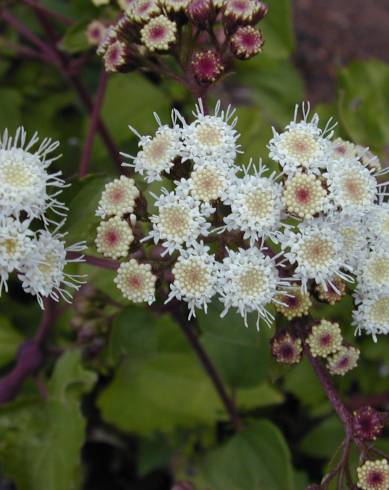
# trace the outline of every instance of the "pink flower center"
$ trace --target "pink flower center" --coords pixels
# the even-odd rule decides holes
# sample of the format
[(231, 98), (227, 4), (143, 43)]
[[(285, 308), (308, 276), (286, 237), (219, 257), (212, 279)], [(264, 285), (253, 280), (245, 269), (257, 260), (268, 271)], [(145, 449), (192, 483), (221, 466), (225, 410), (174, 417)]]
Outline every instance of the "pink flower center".
[(251, 49), (256, 47), (257, 43), (257, 39), (255, 35), (253, 35), (253, 33), (246, 32), (241, 34), (240, 40), (243, 46), (247, 49)]
[(117, 189), (112, 192), (110, 197), (112, 202), (114, 203), (118, 203), (123, 199), (124, 193), (122, 189)]
[(156, 41), (161, 40), (165, 37), (166, 33), (166, 28), (162, 25), (157, 25), (150, 30), (150, 36), (151, 40)]
[(280, 350), (280, 351), (282, 358), (289, 360), (294, 357), (294, 351), (293, 346), (288, 343), (284, 343), (286, 344), (283, 344)]
[(119, 234), (114, 230), (110, 230), (106, 232), (105, 238), (106, 240), (110, 246), (112, 246), (116, 245), (119, 240)]
[(370, 472), (367, 479), (370, 486), (371, 485), (379, 485), (383, 483), (384, 481), (384, 479), (382, 473), (373, 470), (373, 471)]
[(233, 2), (232, 6), (234, 10), (238, 11), (239, 12), (243, 13), (247, 10), (248, 4), (247, 6), (247, 2), (236, 0), (238, 1)]
[(129, 286), (135, 289), (139, 289), (142, 287), (142, 283), (141, 279), (137, 276), (131, 276), (128, 278), (128, 282)]
[(320, 343), (322, 346), (326, 346), (330, 345), (332, 338), (330, 334), (329, 333), (325, 333), (327, 334), (322, 335), (320, 339)]
[(307, 204), (309, 201), (311, 196), (309, 190), (303, 187), (296, 189), (295, 195), (298, 202), (302, 203), (303, 204)]

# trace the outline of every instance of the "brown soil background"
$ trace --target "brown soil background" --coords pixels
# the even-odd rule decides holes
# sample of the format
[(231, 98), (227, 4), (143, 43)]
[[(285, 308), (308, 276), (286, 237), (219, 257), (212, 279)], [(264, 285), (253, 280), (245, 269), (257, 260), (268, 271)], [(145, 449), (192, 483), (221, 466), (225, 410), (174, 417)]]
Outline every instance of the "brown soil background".
[(389, 63), (389, 0), (293, 0), (295, 26), (297, 41), (296, 63), (303, 73), (306, 80), (309, 98), (313, 103), (331, 100), (335, 94), (335, 82), (337, 69), (353, 60), (360, 60), (376, 58)]

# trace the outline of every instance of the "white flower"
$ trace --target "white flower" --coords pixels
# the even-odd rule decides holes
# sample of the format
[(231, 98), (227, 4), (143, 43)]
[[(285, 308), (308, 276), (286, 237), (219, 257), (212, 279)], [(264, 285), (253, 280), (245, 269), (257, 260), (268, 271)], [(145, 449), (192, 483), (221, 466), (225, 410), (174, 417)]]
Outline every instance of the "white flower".
[(331, 143), (329, 150), (331, 153), (331, 158), (329, 164), (330, 166), (334, 163), (343, 163), (348, 161), (357, 159), (359, 156), (359, 150), (355, 144), (339, 137), (334, 140)]
[(39, 305), (43, 308), (43, 298), (49, 297), (56, 301), (63, 299), (69, 303), (73, 297), (67, 288), (78, 290), (83, 282), (79, 279), (83, 276), (69, 274), (64, 271), (66, 265), (71, 262), (79, 262), (83, 260), (83, 256), (73, 259), (66, 258), (67, 252), (80, 252), (85, 249), (85, 243), (79, 243), (66, 248), (62, 234), (52, 234), (47, 231), (42, 230), (38, 232), (37, 237), (33, 243), (33, 248), (20, 269), (19, 279), (21, 280), (23, 289), (28, 293), (37, 297)]
[(336, 164), (329, 167), (328, 171), (325, 175), (329, 188), (331, 198), (336, 206), (340, 207), (344, 212), (364, 212), (370, 208), (376, 201), (378, 196), (377, 182), (375, 178), (367, 168), (357, 161), (349, 161)]
[(152, 273), (150, 264), (139, 264), (133, 258), (129, 262), (123, 263), (119, 267), (117, 275), (114, 281), (115, 283), (122, 293), (124, 297), (136, 303), (145, 302), (149, 304), (153, 303), (155, 300), (155, 286), (156, 278)]
[(367, 220), (368, 234), (369, 239), (373, 245), (379, 244), (384, 247), (389, 247), (389, 203), (381, 203), (376, 205), (369, 209), (368, 218)]
[(117, 215), (121, 217), (125, 214), (127, 214), (134, 212), (135, 201), (139, 195), (139, 191), (135, 185), (134, 180), (123, 175), (119, 178), (114, 180), (106, 185), (101, 197), (96, 214), (98, 216), (105, 218), (108, 216), (113, 216)]
[(197, 243), (187, 250), (182, 251), (175, 264), (172, 271), (174, 278), (174, 282), (170, 285), (171, 291), (166, 302), (176, 298), (181, 301), (182, 300), (188, 303), (189, 311), (189, 319), (195, 315), (195, 308), (202, 308), (206, 313), (208, 304), (216, 291), (217, 275), (218, 267), (213, 255), (209, 255), (209, 247)]
[[(389, 250), (382, 250), (377, 248), (371, 251), (364, 260), (359, 262), (357, 271), (358, 285), (360, 289), (365, 291), (374, 290), (378, 290), (384, 287), (389, 288)], [(389, 309), (388, 311), (388, 318), (389, 316)]]
[[(49, 156), (52, 152), (58, 148), (59, 143), (46, 138), (40, 143), (36, 132), (28, 143), (25, 129), (19, 127), (16, 132), (14, 137), (9, 136), (8, 131), (4, 131), (0, 144), (0, 214), (5, 215), (13, 215), (17, 217), (21, 212), (25, 212), (31, 218), (42, 218), (46, 225), (51, 222), (43, 214), (49, 209), (62, 216), (66, 208), (55, 199), (64, 185), (64, 181), (59, 178), (61, 172), (49, 174), (47, 170), (51, 163), (59, 157)], [(50, 195), (47, 190), (51, 187), (57, 190)]]
[(26, 257), (29, 253), (32, 247), (32, 242), (33, 232), (28, 228), (29, 224), (29, 221), (21, 222), (11, 217), (5, 217), (0, 219), (0, 296), (3, 288), (7, 291), (7, 282), (9, 274), (15, 270), (20, 269)]
[(231, 213), (224, 218), (226, 226), (220, 228), (221, 231), (228, 230), (241, 230), (244, 234), (243, 239), (250, 239), (250, 245), (253, 246), (255, 241), (261, 238), (274, 237), (275, 232), (280, 228), (283, 211), (282, 192), (282, 188), (275, 180), (275, 174), (265, 178), (263, 174), (267, 169), (261, 166), (255, 172), (253, 176), (248, 174), (251, 165), (245, 170), (243, 178), (235, 178), (229, 184), (223, 196), (223, 202), (231, 207)]
[(297, 123), (298, 111), (298, 105), (295, 109), (294, 120), (290, 122), (282, 133), (278, 133), (273, 127), (273, 136), (268, 145), (270, 158), (278, 162), (282, 167), (284, 172), (288, 175), (292, 175), (299, 169), (304, 169), (312, 173), (319, 173), (319, 168), (325, 168), (329, 155), (329, 138), (332, 137), (332, 127), (329, 127), (330, 120), (323, 131), (318, 127), (319, 117), (316, 113), (313, 115), (310, 121), (308, 121), (309, 111), (309, 105), (302, 105), (303, 119)]
[(314, 175), (303, 173), (299, 170), (295, 175), (287, 179), (284, 184), (284, 190), (283, 199), (287, 208), (288, 212), (301, 218), (306, 219), (311, 218), (316, 214), (321, 212), (328, 211), (329, 207), (327, 192), (323, 186), (320, 178)]
[(226, 189), (230, 184), (234, 174), (227, 168), (222, 165), (214, 165), (208, 164), (206, 165), (197, 167), (192, 172), (189, 179), (183, 179), (177, 183), (176, 192), (179, 194), (189, 194), (199, 201), (209, 202), (221, 198)]
[(336, 232), (342, 244), (342, 257), (344, 257), (345, 263), (352, 267), (353, 269), (356, 268), (360, 261), (363, 260), (368, 252), (366, 221), (363, 217), (354, 214), (340, 213), (335, 213), (329, 217), (327, 222)]
[(145, 239), (153, 239), (155, 244), (161, 241), (167, 252), (171, 254), (174, 250), (181, 250), (184, 245), (191, 246), (201, 235), (206, 236), (210, 225), (206, 220), (213, 210), (208, 204), (201, 204), (191, 196), (178, 195), (173, 192), (169, 193), (164, 189), (162, 189), (163, 194), (156, 200), (155, 204), (159, 210), (159, 214), (151, 216), (150, 220), (153, 224), (153, 229)]
[(115, 259), (122, 256), (126, 256), (128, 253), (129, 247), (134, 238), (132, 230), (129, 224), (124, 220), (117, 216), (116, 216), (106, 221), (101, 222), (97, 229), (97, 234), (95, 242), (98, 251), (104, 255)]
[(182, 121), (183, 125), (182, 131), (184, 148), (183, 149), (183, 155), (185, 159), (193, 160), (195, 165), (215, 164), (219, 165), (223, 164), (229, 166), (233, 165), (239, 149), (237, 142), (239, 135), (235, 128), (237, 122), (237, 118), (232, 119), (235, 112), (229, 105), (226, 111), (220, 110), (220, 101), (216, 104), (214, 115), (205, 115), (201, 100), (200, 98), (194, 114), (196, 119), (191, 124), (187, 124), (180, 114), (176, 112), (177, 117)]
[(134, 163), (123, 163), (123, 166), (134, 167), (136, 172), (145, 176), (145, 180), (149, 183), (156, 180), (161, 180), (161, 176), (162, 172), (169, 173), (174, 164), (175, 159), (181, 155), (181, 130), (176, 124), (173, 115), (173, 128), (162, 124), (157, 115), (154, 114), (159, 126), (154, 136), (142, 136), (137, 133), (135, 129), (129, 127), (139, 138), (139, 146), (141, 149), (135, 157), (125, 154), (122, 156), (132, 159)]
[(389, 334), (389, 288), (381, 288), (381, 289), (370, 292), (366, 294), (359, 291), (356, 294), (356, 301), (358, 304), (358, 308), (353, 313), (353, 322), (356, 327), (356, 333), (361, 334), (362, 330), (372, 335), (374, 341), (377, 341), (377, 334)]
[(254, 247), (246, 250), (240, 249), (238, 251), (228, 250), (228, 255), (223, 261), (220, 267), (218, 289), (220, 296), (220, 300), (224, 306), (224, 310), (222, 316), (226, 315), (230, 308), (236, 308), (245, 321), (247, 327), (247, 314), (251, 312), (257, 312), (257, 329), (259, 326), (259, 321), (261, 317), (268, 325), (275, 318), (266, 308), (270, 303), (279, 301), (276, 298), (278, 294), (282, 293), (281, 289), (289, 286), (289, 280), (280, 278), (275, 261), (257, 248)]
[(284, 254), (291, 264), (296, 264), (296, 277), (300, 279), (302, 284), (302, 288), (305, 293), (308, 289), (307, 285), (309, 280), (314, 280), (318, 285), (322, 285), (326, 292), (329, 284), (336, 291), (336, 286), (331, 280), (336, 276), (350, 282), (352, 278), (341, 269), (351, 270), (342, 254), (342, 242), (338, 234), (331, 225), (323, 220), (317, 220), (302, 224), (296, 233), (286, 230), (283, 235), (279, 235), (280, 241), (284, 250), (289, 248), (290, 251)]

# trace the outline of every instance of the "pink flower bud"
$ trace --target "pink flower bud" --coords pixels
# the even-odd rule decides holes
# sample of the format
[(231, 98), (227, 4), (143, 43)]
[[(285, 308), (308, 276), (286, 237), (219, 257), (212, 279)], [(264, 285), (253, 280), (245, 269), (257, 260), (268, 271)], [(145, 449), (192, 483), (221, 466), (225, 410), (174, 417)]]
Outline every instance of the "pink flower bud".
[(216, 51), (212, 50), (206, 50), (208, 51), (198, 52), (193, 55), (191, 63), (195, 78), (202, 83), (212, 83), (216, 81), (222, 74), (224, 70), (224, 66), (221, 59), (219, 55)]
[(231, 38), (231, 50), (236, 57), (240, 59), (248, 59), (252, 57), (261, 52), (264, 41), (262, 35), (260, 31), (251, 26), (247, 26), (243, 27), (239, 27), (236, 31)]

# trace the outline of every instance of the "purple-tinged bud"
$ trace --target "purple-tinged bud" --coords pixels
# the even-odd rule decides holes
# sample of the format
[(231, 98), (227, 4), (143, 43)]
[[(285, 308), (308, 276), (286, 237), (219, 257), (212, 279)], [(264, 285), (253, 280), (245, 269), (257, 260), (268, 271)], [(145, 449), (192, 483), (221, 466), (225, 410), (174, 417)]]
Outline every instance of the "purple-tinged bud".
[(127, 10), (127, 14), (130, 20), (134, 22), (142, 24), (148, 21), (152, 18), (160, 14), (161, 12), (160, 6), (158, 4), (155, 0), (136, 0), (131, 8)]
[(126, 45), (123, 41), (116, 40), (108, 46), (104, 55), (104, 60), (105, 70), (108, 72), (123, 72), (127, 71), (133, 67), (131, 63), (131, 59), (130, 54)]
[(248, 59), (252, 57), (261, 52), (264, 41), (262, 35), (260, 31), (251, 26), (246, 26), (238, 28), (231, 38), (231, 51), (237, 58), (242, 59)]
[(223, 21), (228, 31), (233, 32), (240, 25), (254, 25), (266, 15), (267, 11), (266, 5), (256, 0), (227, 0), (225, 4), (223, 15)]
[(340, 278), (336, 277), (337, 278), (332, 279), (331, 284), (328, 284), (326, 291), (322, 285), (316, 286), (315, 290), (317, 293), (319, 300), (324, 301), (332, 305), (341, 300), (342, 300), (346, 293), (346, 285), (344, 281)]
[(193, 55), (191, 63), (194, 75), (198, 82), (203, 83), (212, 83), (219, 79), (222, 74), (224, 70), (224, 66), (221, 59), (219, 55), (216, 51), (212, 50), (206, 50), (208, 51), (198, 52)]
[(187, 15), (195, 25), (199, 26), (204, 28), (208, 24), (214, 20), (214, 13), (212, 4), (210, 0), (192, 0), (187, 9)]
[(176, 40), (177, 27), (175, 22), (170, 20), (165, 16), (161, 15), (153, 18), (141, 29), (141, 39), (143, 43), (149, 51), (166, 51)]
[(281, 363), (290, 364), (294, 364), (300, 362), (302, 355), (302, 344), (300, 339), (286, 332), (278, 333), (273, 337), (271, 343), (271, 351), (277, 362)]
[(366, 440), (376, 440), (381, 433), (383, 429), (383, 425), (379, 414), (376, 410), (369, 406), (365, 406), (360, 408), (353, 413), (353, 428), (355, 436), (361, 439)]
[(86, 35), (89, 44), (93, 46), (98, 46), (104, 38), (104, 37), (106, 30), (106, 26), (101, 22), (97, 20), (94, 20), (87, 26)]

